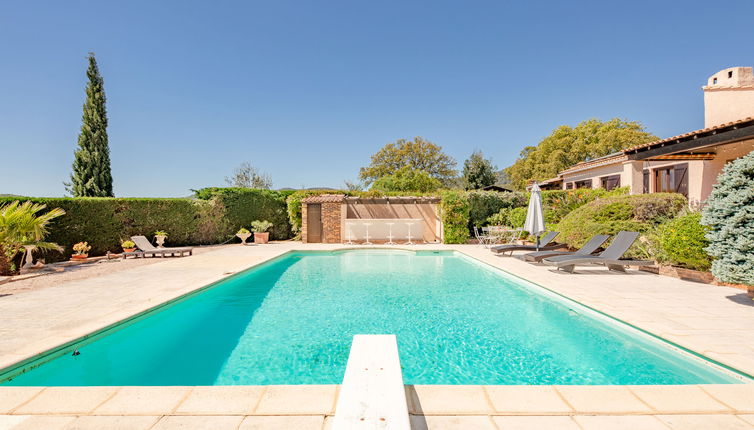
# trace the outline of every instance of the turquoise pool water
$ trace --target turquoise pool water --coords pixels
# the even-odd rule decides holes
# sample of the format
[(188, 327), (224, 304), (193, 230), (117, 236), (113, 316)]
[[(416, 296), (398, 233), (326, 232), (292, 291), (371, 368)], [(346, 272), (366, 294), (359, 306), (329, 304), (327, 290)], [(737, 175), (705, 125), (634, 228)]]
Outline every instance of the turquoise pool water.
[(80, 355), (64, 354), (5, 382), (10, 385), (203, 385), (270, 384), (338, 384), (342, 379), (353, 334), (396, 334), (406, 384), (684, 384), (741, 382), (726, 372), (673, 349), (651, 337), (600, 316), (495, 269), (456, 253), (365, 250), (359, 251), (294, 253), (240, 274), (77, 347)]

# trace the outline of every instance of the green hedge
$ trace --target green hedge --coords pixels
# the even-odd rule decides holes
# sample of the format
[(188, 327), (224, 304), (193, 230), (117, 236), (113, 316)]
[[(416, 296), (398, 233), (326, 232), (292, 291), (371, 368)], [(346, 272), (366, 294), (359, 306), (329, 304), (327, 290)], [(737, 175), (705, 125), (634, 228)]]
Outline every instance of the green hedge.
[(0, 204), (16, 200), (45, 204), (49, 208), (62, 208), (67, 213), (51, 223), (50, 233), (46, 240), (57, 243), (65, 248), (64, 254), (50, 253), (43, 257), (48, 261), (57, 261), (70, 257), (73, 244), (82, 241), (89, 242), (91, 255), (104, 255), (107, 251), (120, 252), (120, 241), (135, 235), (144, 235), (150, 238), (157, 229), (169, 232), (168, 245), (183, 245), (217, 243), (220, 239), (218, 232), (208, 218), (212, 211), (209, 202), (198, 202), (187, 199), (94, 198), (14, 198), (0, 198)]
[[(576, 209), (564, 217), (557, 227), (560, 232), (558, 240), (567, 244), (574, 249), (582, 246), (593, 236), (597, 234), (608, 234), (613, 235), (622, 230), (630, 231), (647, 232), (663, 222), (675, 217), (687, 204), (686, 198), (679, 194), (671, 193), (657, 193), (653, 194), (628, 195), (602, 198), (591, 202)], [(641, 243), (636, 243), (626, 256), (645, 256)]]
[(449, 190), (442, 192), (440, 205), (444, 236), (444, 243), (451, 244), (465, 244), (469, 236), (468, 224), (469, 226), (469, 200), (466, 193), (462, 191)]
[(65, 249), (64, 254), (48, 253), (44, 258), (49, 262), (68, 259), (72, 253), (72, 245), (85, 240), (92, 247), (90, 255), (104, 255), (108, 251), (121, 252), (120, 242), (134, 235), (143, 235), (151, 239), (155, 231), (163, 230), (168, 233), (167, 246), (197, 245), (222, 243), (231, 238), (241, 225), (248, 228), (253, 220), (266, 219), (276, 224), (271, 235), (274, 239), (287, 239), (291, 236), (285, 210), (285, 197), (290, 194), (266, 190), (238, 189), (204, 189), (196, 192), (200, 199), (173, 198), (50, 198), (0, 197), (0, 205), (17, 200), (45, 204), (49, 208), (62, 208), (67, 213), (52, 222), (47, 241), (58, 243)]
[(288, 221), (286, 198), (291, 195), (294, 191), (276, 191), (260, 189), (240, 188), (231, 188), (206, 188), (195, 191), (196, 197), (201, 200), (210, 201), (214, 205), (219, 206), (219, 212), (223, 214), (218, 220), (218, 228), (221, 235), (230, 236), (234, 234), (242, 227), (249, 229), (253, 220), (266, 220), (274, 224), (270, 232), (270, 238), (277, 240), (285, 240), (291, 237), (291, 226)]

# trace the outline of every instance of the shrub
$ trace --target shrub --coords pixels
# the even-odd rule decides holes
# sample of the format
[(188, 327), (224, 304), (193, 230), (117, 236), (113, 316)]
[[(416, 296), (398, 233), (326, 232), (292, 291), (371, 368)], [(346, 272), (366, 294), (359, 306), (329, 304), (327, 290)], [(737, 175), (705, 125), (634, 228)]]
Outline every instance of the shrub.
[(451, 190), (442, 192), (440, 207), (443, 225), (444, 237), (444, 242), (450, 244), (462, 244), (466, 243), (469, 236), (468, 223), (469, 225), (469, 202), (466, 193), (461, 191)]
[(517, 207), (519, 208), (514, 208), (509, 211), (508, 218), (509, 226), (516, 228), (522, 228), (525, 222), (528, 210), (528, 207)]
[[(498, 214), (505, 209), (510, 209), (527, 205), (528, 197), (525, 193), (517, 192), (510, 192), (480, 191), (472, 191), (468, 192), (470, 227), (471, 230), (475, 226), (482, 226), (486, 224), (491, 216)], [(505, 225), (503, 223), (498, 225)]]
[(599, 198), (623, 195), (627, 194), (629, 188), (625, 187), (607, 191), (601, 188), (595, 189), (590, 189), (586, 188), (569, 190), (550, 190), (542, 191), (542, 198), (546, 223), (558, 223), (567, 215), (578, 208), (586, 204)]
[(710, 227), (707, 237), (710, 243), (706, 251), (714, 258), (712, 264), (712, 272), (717, 279), (724, 282), (754, 285), (754, 184), (754, 151), (745, 156), (728, 164), (720, 175), (703, 211), (702, 223)]
[(239, 225), (250, 225), (252, 221), (262, 219), (268, 220), (275, 225), (270, 232), (271, 238), (278, 240), (291, 238), (291, 229), (288, 220), (286, 198), (293, 192), (282, 192), (263, 189), (237, 188), (207, 188), (195, 191), (197, 198), (213, 201), (224, 209), (220, 227), (220, 234), (226, 238), (234, 235)]
[(658, 260), (696, 270), (708, 270), (712, 260), (705, 250), (709, 243), (705, 236), (709, 229), (705, 226), (700, 224), (701, 218), (701, 213), (690, 213), (676, 217), (662, 224), (658, 227), (656, 236), (660, 251)]
[[(686, 198), (679, 194), (669, 193), (656, 193), (654, 194), (628, 195), (609, 197), (595, 200), (580, 207), (570, 213), (562, 219), (558, 226), (560, 233), (558, 240), (567, 244), (573, 248), (578, 248), (584, 245), (594, 234), (617, 234), (620, 230), (646, 232), (679, 213), (686, 205)], [(642, 255), (639, 243), (635, 243), (627, 255), (632, 256)]]

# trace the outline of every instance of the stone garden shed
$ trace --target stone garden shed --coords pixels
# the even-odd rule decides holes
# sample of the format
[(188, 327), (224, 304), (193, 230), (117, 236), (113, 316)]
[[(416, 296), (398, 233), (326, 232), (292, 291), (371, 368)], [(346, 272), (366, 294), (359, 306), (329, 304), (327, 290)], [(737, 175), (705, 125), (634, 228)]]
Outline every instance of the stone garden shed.
[(302, 241), (306, 243), (380, 243), (397, 244), (430, 243), (442, 242), (442, 225), (439, 214), (440, 199), (435, 197), (353, 197), (340, 194), (323, 194), (302, 199)]

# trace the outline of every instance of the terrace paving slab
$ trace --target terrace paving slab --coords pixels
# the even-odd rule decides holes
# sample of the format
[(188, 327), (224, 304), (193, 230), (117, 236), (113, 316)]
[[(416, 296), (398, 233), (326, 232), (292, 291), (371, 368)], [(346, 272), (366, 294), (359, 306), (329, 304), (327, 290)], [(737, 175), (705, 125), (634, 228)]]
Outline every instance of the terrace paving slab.
[(117, 392), (117, 387), (48, 387), (30, 401), (17, 408), (13, 413), (18, 414), (88, 414), (113, 396)]
[(569, 430), (579, 430), (581, 429), (571, 416), (494, 416), (492, 419), (499, 429), (510, 430), (541, 430), (546, 429)]
[(574, 411), (563, 399), (557, 391), (552, 386), (485, 386), (484, 388), (493, 406), (496, 413), (513, 414), (552, 413), (570, 413)]
[(497, 428), (489, 416), (428, 416), (412, 415), (410, 418), (411, 430), (497, 430)]
[(635, 430), (639, 429), (644, 430), (667, 430), (670, 428), (656, 417), (648, 415), (603, 415), (601, 416), (575, 416), (574, 419), (582, 430)]
[(150, 429), (154, 430), (236, 430), (243, 420), (243, 416), (207, 416), (196, 415), (192, 416), (164, 416)]
[[(0, 428), (11, 430), (64, 430), (69, 424), (75, 420), (74, 416), (33, 415), (32, 415), (18, 415), (14, 416), (4, 416), (0, 417)], [(5, 427), (2, 427), (5, 423), (9, 425)], [(8, 418), (7, 422), (4, 418)]]
[(40, 393), (45, 388), (41, 387), (2, 387), (0, 398), (0, 414), (9, 413), (29, 401)]
[(729, 412), (732, 410), (715, 399), (697, 386), (631, 386), (630, 389), (636, 396), (655, 410), (681, 412), (707, 412), (711, 413), (722, 412)]
[(252, 414), (266, 388), (262, 386), (201, 386), (194, 387), (188, 396), (178, 407), (175, 411), (176, 414), (199, 415), (247, 415)]
[(304, 430), (319, 430), (323, 428), (325, 416), (314, 415), (312, 416), (251, 416), (245, 417), (238, 430), (287, 430), (291, 429)]
[(557, 386), (557, 390), (568, 404), (572, 406), (577, 413), (606, 413), (606, 412), (627, 414), (632, 413), (649, 413), (653, 411), (647, 404), (643, 402), (625, 386)]
[(105, 429), (110, 430), (146, 430), (151, 429), (160, 418), (159, 416), (80, 416), (66, 425), (65, 430), (101, 430)]
[(294, 415), (333, 414), (337, 397), (337, 386), (333, 385), (282, 385), (280, 386), (269, 386), (264, 392), (254, 413), (256, 415)]
[(493, 409), (482, 386), (458, 385), (414, 385), (407, 386), (406, 395), (410, 414), (433, 415), (475, 415), (492, 413)]
[(687, 430), (710, 430), (714, 429), (737, 430), (748, 430), (752, 428), (751, 425), (744, 420), (734, 415), (661, 415), (656, 417), (672, 429)]
[[(119, 389), (117, 393), (105, 402), (94, 411), (96, 415), (162, 415), (172, 413), (189, 394), (192, 388), (188, 387), (164, 387), (140, 386), (138, 387), (123, 387)], [(59, 387), (52, 387), (47, 390), (54, 390), (59, 389)]]

